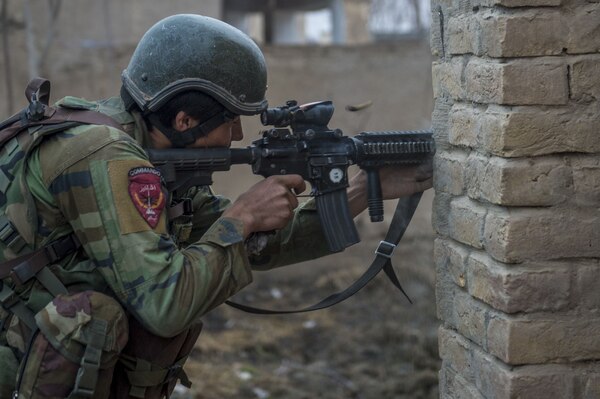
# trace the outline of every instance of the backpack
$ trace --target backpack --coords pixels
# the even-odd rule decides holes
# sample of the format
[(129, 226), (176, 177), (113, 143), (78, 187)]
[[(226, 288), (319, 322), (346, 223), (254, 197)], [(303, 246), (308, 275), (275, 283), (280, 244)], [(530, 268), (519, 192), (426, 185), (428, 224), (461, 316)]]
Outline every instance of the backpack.
[[(19, 326), (17, 319), (31, 331), (23, 334), (24, 341), (22, 365), (17, 380), (17, 397), (38, 398), (69, 397), (114, 398), (157, 398), (167, 396), (172, 392), (178, 378), (186, 385), (190, 385), (182, 367), (200, 332), (201, 323), (172, 338), (161, 338), (150, 333), (138, 322), (112, 297), (93, 291), (70, 293), (48, 266), (80, 249), (81, 245), (73, 233), (34, 251), (34, 232), (31, 226), (38, 226), (35, 205), (24, 181), (27, 157), (45, 137), (83, 124), (106, 125), (123, 131), (122, 125), (110, 116), (85, 108), (85, 104), (75, 107), (49, 106), (50, 81), (38, 77), (29, 83), (25, 92), (29, 105), (20, 112), (0, 123), (0, 306), (11, 315), (7, 329)], [(19, 298), (15, 287), (27, 283), (34, 278), (51, 294), (52, 300), (36, 314)], [(44, 364), (59, 366), (49, 370)], [(130, 335), (135, 335), (136, 339), (127, 342)]]

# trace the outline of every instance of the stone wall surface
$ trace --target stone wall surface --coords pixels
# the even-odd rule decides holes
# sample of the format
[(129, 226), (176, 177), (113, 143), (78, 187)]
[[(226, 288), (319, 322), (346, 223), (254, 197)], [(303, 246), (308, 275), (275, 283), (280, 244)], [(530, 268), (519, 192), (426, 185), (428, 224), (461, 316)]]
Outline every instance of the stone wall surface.
[(438, 236), (435, 246), (438, 315), (442, 322), (439, 335), (440, 353), (443, 363), (440, 373), (440, 395), (444, 398), (600, 398), (600, 213), (600, 2), (591, 0), (433, 0), (431, 46), (435, 60), (432, 67), (435, 104), (433, 123), (437, 144), (433, 224)]

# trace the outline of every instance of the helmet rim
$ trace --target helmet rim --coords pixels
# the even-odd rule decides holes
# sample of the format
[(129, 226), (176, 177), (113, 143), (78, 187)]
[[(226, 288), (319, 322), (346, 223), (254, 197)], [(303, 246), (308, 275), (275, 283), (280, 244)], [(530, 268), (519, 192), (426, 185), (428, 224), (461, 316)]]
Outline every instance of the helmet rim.
[(186, 78), (177, 80), (164, 87), (160, 92), (153, 96), (146, 93), (130, 78), (126, 70), (124, 70), (122, 76), (122, 82), (124, 86), (136, 103), (144, 113), (157, 111), (159, 109), (172, 98), (180, 93), (191, 90), (196, 90), (209, 95), (231, 112), (240, 115), (255, 115), (260, 113), (268, 108), (268, 102), (265, 98), (261, 102), (245, 103), (237, 98), (223, 88), (208, 80), (197, 78)]

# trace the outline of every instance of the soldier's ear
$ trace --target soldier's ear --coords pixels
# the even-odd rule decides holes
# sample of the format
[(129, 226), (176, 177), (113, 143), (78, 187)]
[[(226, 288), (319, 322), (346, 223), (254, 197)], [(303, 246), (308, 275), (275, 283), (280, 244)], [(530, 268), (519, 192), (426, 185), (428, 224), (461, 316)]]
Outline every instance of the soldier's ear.
[(176, 115), (173, 121), (173, 128), (178, 131), (182, 132), (187, 130), (198, 125), (199, 121), (189, 115), (184, 111), (179, 111)]

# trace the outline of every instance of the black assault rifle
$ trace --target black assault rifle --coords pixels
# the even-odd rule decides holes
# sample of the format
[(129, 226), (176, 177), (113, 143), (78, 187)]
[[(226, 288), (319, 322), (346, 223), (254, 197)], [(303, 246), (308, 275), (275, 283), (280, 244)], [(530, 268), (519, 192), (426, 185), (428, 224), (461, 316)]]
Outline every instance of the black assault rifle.
[(266, 177), (274, 175), (299, 174), (313, 186), (310, 195), (315, 197), (318, 213), (330, 250), (336, 253), (360, 241), (349, 210), (346, 189), (348, 185), (348, 166), (355, 164), (366, 171), (368, 176), (368, 204), (371, 221), (383, 221), (383, 204), (378, 169), (388, 165), (413, 165), (423, 162), (434, 154), (435, 147), (431, 131), (397, 131), (363, 132), (353, 137), (344, 136), (340, 129), (331, 129), (327, 126), (334, 112), (332, 101), (324, 101), (301, 105), (289, 100), (285, 106), (268, 109), (261, 114), (262, 125), (274, 127), (262, 132), (262, 137), (246, 148), (224, 148), (147, 150), (150, 160), (162, 173), (170, 192), (182, 194), (191, 186), (212, 185), (212, 174), (216, 171), (228, 171), (233, 164), (250, 164), (254, 174)]

